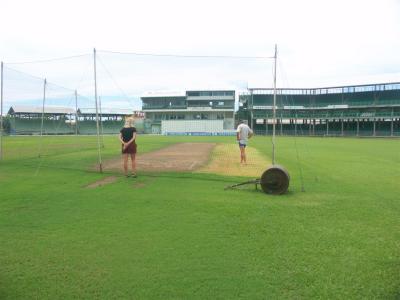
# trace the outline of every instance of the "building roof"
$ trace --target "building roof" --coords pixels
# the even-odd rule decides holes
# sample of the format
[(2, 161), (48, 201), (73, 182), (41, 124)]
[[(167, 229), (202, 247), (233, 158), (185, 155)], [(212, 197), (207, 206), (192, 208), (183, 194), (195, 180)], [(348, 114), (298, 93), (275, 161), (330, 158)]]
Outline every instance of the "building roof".
[(186, 92), (184, 91), (150, 91), (148, 92), (144, 92), (141, 97), (141, 98), (158, 97), (184, 97), (186, 96)]
[[(101, 115), (130, 115), (134, 114), (134, 110), (132, 109), (111, 108), (110, 108), (102, 108), (100, 112), (100, 108), (98, 111), (99, 115), (101, 112)], [(78, 111), (79, 114), (84, 115), (92, 115), (96, 114), (96, 109), (94, 108), (79, 108)]]
[[(9, 108), (8, 114), (16, 114), (20, 113), (33, 114), (40, 114), (43, 112), (43, 108), (40, 106), (15, 105), (14, 105)], [(66, 107), (52, 106), (45, 106), (44, 109), (44, 113), (47, 114), (75, 114), (75, 109)]]

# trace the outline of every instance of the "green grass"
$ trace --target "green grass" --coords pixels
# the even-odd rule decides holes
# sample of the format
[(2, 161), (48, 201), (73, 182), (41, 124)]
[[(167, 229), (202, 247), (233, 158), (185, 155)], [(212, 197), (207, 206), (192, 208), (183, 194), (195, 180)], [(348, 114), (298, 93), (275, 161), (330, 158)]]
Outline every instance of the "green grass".
[[(242, 299), (309, 298), (360, 299), (370, 298), (399, 299), (400, 292), (400, 139), (278, 138), (277, 143), (277, 161), (289, 170), (291, 177), (290, 193), (278, 197), (268, 196), (252, 188), (223, 191), (226, 185), (236, 182), (235, 178), (203, 174), (161, 174), (157, 176), (143, 175), (136, 179), (118, 178), (118, 182), (89, 190), (85, 185), (107, 176), (85, 170), (96, 162), (96, 140), (92, 137), (44, 137), (43, 147), (48, 153), (37, 159), (38, 137), (10, 137), (5, 139), (5, 159), (0, 164), (0, 299), (193, 299)], [(172, 137), (140, 136), (139, 151), (150, 151), (176, 142), (196, 141), (233, 142), (230, 137)], [(271, 156), (270, 138), (256, 137), (250, 143), (266, 156)], [(105, 137), (104, 157), (111, 157), (120, 150), (115, 137)], [(305, 192), (301, 192), (302, 174)]]

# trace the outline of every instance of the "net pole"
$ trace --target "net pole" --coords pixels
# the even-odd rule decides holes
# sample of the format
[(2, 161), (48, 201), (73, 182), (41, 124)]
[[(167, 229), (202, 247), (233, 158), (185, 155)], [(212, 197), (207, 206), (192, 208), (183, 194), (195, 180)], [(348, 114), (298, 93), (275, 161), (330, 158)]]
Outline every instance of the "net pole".
[(40, 136), (42, 137), (43, 134), (44, 120), (45, 107), (46, 93), (47, 80), (45, 79), (44, 78), (43, 93), (42, 106), (41, 123), (41, 127)]
[(101, 155), (100, 138), (99, 119), (98, 107), (98, 103), (97, 86), (97, 78), (96, 59), (96, 51), (95, 47), (93, 51), (94, 67), (94, 86), (95, 100), (96, 120), (97, 139), (98, 149), (98, 158), (99, 168), (99, 172), (102, 173), (102, 160)]
[(3, 158), (3, 134), (4, 130), (3, 123), (3, 89), (4, 69), (3, 62), (1, 62), (1, 75), (0, 94), (0, 160), (4, 159)]
[(102, 148), (104, 148), (104, 140), (103, 135), (104, 137), (103, 128), (102, 111), (101, 96), (97, 97), (99, 98), (99, 104), (100, 120), (100, 128), (101, 144)]
[(77, 90), (75, 90), (75, 134), (77, 137), (78, 133), (78, 99)]
[(37, 156), (41, 157), (41, 153), (43, 146), (43, 136), (44, 118), (45, 109), (46, 93), (47, 79), (44, 79), (43, 90), (42, 108), (41, 119), (40, 139), (40, 142), (39, 155)]
[(273, 107), (273, 127), (272, 146), (272, 164), (275, 165), (275, 142), (276, 118), (276, 85), (277, 59), (277, 45), (275, 44), (274, 64), (274, 88)]

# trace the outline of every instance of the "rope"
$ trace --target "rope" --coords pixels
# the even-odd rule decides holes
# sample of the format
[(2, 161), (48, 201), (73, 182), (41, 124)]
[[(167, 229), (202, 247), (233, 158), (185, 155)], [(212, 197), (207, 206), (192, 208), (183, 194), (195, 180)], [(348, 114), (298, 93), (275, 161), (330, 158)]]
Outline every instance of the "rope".
[(44, 63), (58, 61), (63, 60), (76, 58), (90, 55), (92, 54), (79, 54), (81, 55), (76, 55), (63, 57), (48, 59), (39, 60), (29, 61), (17, 62), (13, 62), (3, 63), (5, 64), (12, 65), (31, 64), (40, 63)]
[(108, 75), (113, 82), (115, 86), (119, 89), (122, 95), (128, 100), (129, 104), (129, 105), (133, 106), (132, 105), (130, 98), (127, 94), (119, 85), (115, 79), (112, 75), (111, 73), (107, 68), (99, 56), (98, 54), (97, 58), (100, 63), (101, 64)]
[(234, 59), (272, 59), (275, 57), (273, 56), (241, 56), (219, 55), (189, 55), (171, 54), (151, 53), (147, 53), (125, 52), (112, 51), (102, 50), (98, 50), (98, 52), (117, 54), (126, 55), (145, 56), (162, 57), (166, 57), (187, 58), (213, 58)]
[[(49, 147), (46, 147), (43, 155), (42, 156), (43, 145), (43, 141), (41, 141), (41, 142), (38, 155), (40, 159), (39, 163), (35, 171), (34, 177), (35, 175), (35, 178), (38, 174), (42, 166), (44, 160), (44, 156), (48, 155)], [(61, 117), (63, 116), (60, 116), (60, 117), (57, 124), (56, 131), (57, 133), (62, 123), (62, 121), (64, 121), (66, 120)], [(73, 94), (69, 99), (67, 106), (69, 106), (70, 105), (72, 100), (74, 100), (75, 96), (75, 94)]]
[[(297, 142), (297, 129), (295, 132), (294, 139), (296, 154), (296, 159), (300, 175), (301, 187), (301, 191), (305, 193), (304, 179), (303, 174), (303, 170), (299, 153)], [(278, 60), (278, 61), (280, 68), (282, 71), (282, 77), (285, 82), (286, 80), (286, 86), (290, 87), (289, 81), (282, 63), (281, 59)], [(288, 96), (289, 95), (285, 95), (285, 99), (289, 99), (289, 104), (293, 106), (294, 106), (294, 102), (293, 97), (292, 95)], [(303, 134), (302, 127), (300, 127), (300, 130), (303, 136)], [(296, 125), (297, 123), (297, 112), (296, 114)], [(308, 148), (306, 145), (307, 152), (309, 153)]]
[[(65, 90), (72, 94), (67, 100), (67, 107), (71, 107), (71, 102), (75, 100), (75, 90), (80, 87), (85, 77), (87, 68), (85, 70), (82, 75), (82, 76), (77, 85), (77, 88), (74, 90), (51, 82), (47, 82), (48, 89), (52, 89), (57, 88)], [(43, 147), (43, 143), (40, 143), (38, 150), (38, 156), (40, 159), (35, 171), (34, 176), (37, 176), (43, 164), (45, 155), (46, 157), (49, 151), (49, 147)], [(37, 80), (43, 81), (44, 79), (30, 74), (25, 72), (8, 67), (6, 67), (7, 69), (23, 75)], [(56, 124), (56, 133), (60, 128), (62, 123), (66, 119), (60, 118)], [(77, 95), (81, 98), (88, 99), (88, 98), (80, 94)]]
[[(31, 73), (24, 72), (13, 68), (7, 67), (6, 67), (7, 69), (24, 75), (25, 76), (30, 77), (34, 79), (39, 80), (42, 82), (44, 81), (44, 78), (30, 74)], [(67, 90), (68, 91), (74, 91), (74, 90), (57, 84), (48, 82), (48, 84), (50, 84), (56, 87)]]

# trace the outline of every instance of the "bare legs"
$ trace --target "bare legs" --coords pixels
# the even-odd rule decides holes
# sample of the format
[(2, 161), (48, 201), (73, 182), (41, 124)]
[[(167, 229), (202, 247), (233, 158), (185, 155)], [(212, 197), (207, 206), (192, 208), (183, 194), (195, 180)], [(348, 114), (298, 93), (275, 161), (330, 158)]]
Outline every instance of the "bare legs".
[(240, 152), (241, 160), (240, 162), (245, 164), (247, 163), (246, 158), (246, 156), (245, 147), (240, 147)]
[(128, 175), (128, 155), (129, 154), (125, 153), (123, 155), (123, 165), (124, 173), (127, 177)]
[(135, 160), (136, 156), (133, 152), (132, 154), (124, 153), (123, 156), (123, 165), (124, 173), (127, 177), (128, 175), (128, 165), (129, 155), (131, 159), (131, 161), (132, 175), (136, 176), (136, 162)]
[(135, 158), (136, 154), (135, 153), (131, 153), (133, 154), (130, 154), (131, 159), (132, 175), (136, 176), (136, 163)]

